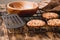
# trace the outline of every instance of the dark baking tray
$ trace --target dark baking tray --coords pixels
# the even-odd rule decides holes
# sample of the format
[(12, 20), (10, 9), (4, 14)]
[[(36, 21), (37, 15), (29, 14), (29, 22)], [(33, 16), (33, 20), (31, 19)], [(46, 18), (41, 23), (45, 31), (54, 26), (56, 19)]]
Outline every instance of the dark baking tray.
[[(38, 10), (37, 13), (34, 14), (30, 16), (31, 15), (27, 16), (20, 16), (21, 20), (22, 19), (25, 24), (25, 26), (20, 28), (21, 27), (9, 29), (7, 30), (10, 31), (12, 33), (21, 33), (23, 34), (27, 33), (31, 35), (35, 34), (39, 34), (47, 36), (46, 32), (47, 33), (48, 32), (52, 32), (56, 35), (57, 34), (58, 35), (59, 34), (60, 36), (60, 27), (58, 28), (59, 27), (54, 27), (46, 26), (48, 27), (45, 26), (41, 27), (38, 29), (34, 28), (30, 28), (27, 26), (26, 25), (27, 22), (34, 19), (37, 19), (45, 21), (47, 23), (48, 20), (46, 20), (41, 16), (44, 12), (48, 12), (43, 10)], [(59, 14), (60, 16), (59, 12), (60, 14), (60, 12), (52, 11), (49, 12), (55, 12)], [(15, 32), (12, 31), (13, 29), (14, 31)], [(4, 16), (3, 14), (2, 16)], [(59, 18), (60, 20), (60, 17)]]

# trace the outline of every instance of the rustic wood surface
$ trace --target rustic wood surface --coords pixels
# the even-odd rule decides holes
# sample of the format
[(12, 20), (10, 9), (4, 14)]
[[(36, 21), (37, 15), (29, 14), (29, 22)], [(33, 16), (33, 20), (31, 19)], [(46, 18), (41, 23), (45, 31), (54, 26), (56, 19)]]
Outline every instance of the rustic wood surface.
[[(60, 40), (60, 37), (58, 37), (51, 32), (47, 32), (47, 35), (50, 37), (46, 37), (40, 34), (35, 34), (34, 36), (30, 36), (26, 33), (22, 34), (18, 33), (8, 33), (8, 31), (6, 30), (9, 30), (5, 27), (4, 22), (1, 26), (0, 24), (0, 40)], [(11, 30), (12, 31), (14, 32), (15, 31)], [(31, 35), (31, 34), (30, 33), (30, 35)], [(53, 37), (53, 35), (54, 35), (54, 36)]]

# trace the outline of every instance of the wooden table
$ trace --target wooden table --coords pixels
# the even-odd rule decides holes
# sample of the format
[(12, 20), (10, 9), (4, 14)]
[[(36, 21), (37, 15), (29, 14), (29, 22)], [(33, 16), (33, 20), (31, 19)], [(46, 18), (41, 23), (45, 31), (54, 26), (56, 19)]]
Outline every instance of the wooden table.
[(36, 34), (33, 36), (28, 36), (28, 34), (26, 33), (22, 34), (18, 33), (9, 33), (8, 34), (7, 29), (4, 24), (3, 22), (1, 26), (0, 24), (0, 40), (60, 40), (60, 38), (56, 37), (53, 37), (53, 33), (51, 32), (47, 32), (47, 35), (50, 37), (46, 37), (40, 34)]

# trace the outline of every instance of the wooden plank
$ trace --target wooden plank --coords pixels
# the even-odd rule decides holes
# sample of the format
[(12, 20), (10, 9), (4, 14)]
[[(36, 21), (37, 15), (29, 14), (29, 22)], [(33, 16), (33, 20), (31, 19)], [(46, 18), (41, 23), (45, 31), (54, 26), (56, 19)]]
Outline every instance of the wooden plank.
[(0, 40), (9, 40), (7, 32), (7, 30), (4, 24), (2, 23), (1, 27), (0, 25), (0, 31), (1, 29), (0, 34)]

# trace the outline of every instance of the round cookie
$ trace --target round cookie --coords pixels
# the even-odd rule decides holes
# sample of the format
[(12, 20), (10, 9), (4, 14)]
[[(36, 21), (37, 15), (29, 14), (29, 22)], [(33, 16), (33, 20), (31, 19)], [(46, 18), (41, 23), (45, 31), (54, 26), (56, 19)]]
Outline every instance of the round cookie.
[(43, 13), (42, 16), (43, 18), (47, 19), (58, 18), (60, 16), (56, 13), (52, 12), (45, 12), (47, 13)]
[(33, 20), (29, 20), (31, 21), (27, 22), (27, 26), (37, 28), (45, 25), (46, 23), (42, 20), (35, 19)]
[(51, 19), (47, 21), (47, 24), (50, 26), (60, 26), (60, 19)]

